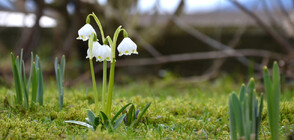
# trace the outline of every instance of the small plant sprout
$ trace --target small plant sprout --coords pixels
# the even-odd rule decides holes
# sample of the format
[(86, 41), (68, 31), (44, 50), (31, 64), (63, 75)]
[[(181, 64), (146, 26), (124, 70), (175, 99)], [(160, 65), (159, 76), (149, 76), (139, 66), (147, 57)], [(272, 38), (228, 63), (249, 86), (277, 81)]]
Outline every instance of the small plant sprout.
[[(120, 26), (117, 28), (112, 39), (108, 36), (105, 38), (102, 26), (99, 20), (96, 15), (93, 13), (88, 15), (86, 19), (86, 24), (78, 31), (79, 37), (76, 39), (80, 39), (84, 41), (88, 40), (88, 45), (87, 58), (89, 58), (94, 93), (95, 101), (95, 112), (100, 114), (96, 117), (94, 113), (88, 110), (88, 122), (85, 126), (91, 126), (95, 130), (97, 125), (102, 123), (102, 128), (109, 128), (109, 130), (113, 130), (122, 122), (126, 115), (124, 114), (115, 121), (116, 119), (126, 107), (131, 104), (128, 104), (120, 109), (120, 111), (116, 113), (116, 114), (111, 120), (111, 110), (113, 94), (115, 67), (116, 45), (119, 34), (123, 31), (124, 38), (118, 47), (119, 55), (125, 55), (138, 54), (137, 50), (137, 46), (128, 36), (128, 32)], [(101, 97), (102, 105), (102, 109), (98, 105), (98, 94), (97, 90), (96, 85), (94, 70), (92, 60), (95, 56), (96, 61), (103, 62), (103, 70), (102, 93)], [(93, 28), (90, 24), (90, 17), (93, 17), (99, 28), (102, 40), (103, 45), (99, 44), (96, 33)], [(108, 88), (107, 87), (107, 61), (110, 61), (111, 64), (110, 69)], [(145, 111), (140, 114), (139, 117), (143, 115), (146, 111), (150, 105), (149, 103)], [(77, 123), (74, 121), (65, 121), (70, 122), (82, 125), (86, 123)], [(132, 123), (135, 125), (139, 122), (139, 118)]]
[(264, 69), (264, 86), (267, 99), (268, 116), (269, 120), (271, 135), (271, 139), (274, 140), (278, 140), (279, 138), (279, 126), (280, 102), (281, 87), (280, 86), (280, 75), (279, 68), (277, 62), (274, 62), (273, 67), (272, 78), (271, 80), (269, 72), (266, 66)]
[(54, 65), (56, 77), (57, 84), (59, 95), (59, 108), (62, 109), (64, 105), (64, 78), (65, 68), (66, 60), (64, 54), (61, 59), (60, 65), (58, 62), (58, 58), (56, 56), (55, 60)]
[(119, 117), (119, 115), (132, 103), (130, 103), (126, 105), (119, 110), (112, 119), (108, 118), (106, 114), (104, 112), (100, 111), (100, 115), (96, 116), (92, 111), (88, 110), (87, 111), (88, 118), (87, 116), (86, 120), (87, 122), (74, 121), (72, 120), (66, 121), (64, 122), (71, 123), (72, 123), (84, 126), (89, 128), (93, 130), (96, 130), (99, 125), (101, 125), (101, 130), (105, 130), (106, 129), (110, 132), (112, 132), (121, 124), (123, 120), (126, 116), (126, 114), (123, 114), (123, 115)]
[(126, 114), (126, 117), (124, 118), (124, 122), (126, 126), (136, 127), (141, 120), (143, 116), (146, 112), (147, 111), (151, 104), (151, 102), (147, 104), (143, 109), (141, 113), (140, 114), (140, 110), (138, 108), (137, 111), (134, 104), (132, 104), (132, 105), (129, 109)]
[(22, 105), (23, 105), (24, 102), (24, 106), (27, 110), (29, 107), (29, 98), (30, 85), (31, 87), (31, 106), (32, 106), (37, 103), (38, 101), (40, 105), (43, 105), (43, 79), (41, 65), (40, 60), (38, 56), (35, 57), (36, 62), (33, 61), (33, 53), (31, 53), (31, 63), (29, 79), (27, 81), (26, 79), (25, 66), (23, 58), (23, 48), (21, 51), (20, 58), (18, 55), (15, 59), (15, 57), (13, 53), (11, 53), (12, 66), (12, 70), (14, 79), (16, 95), (15, 98), (15, 104)]
[(236, 94), (237, 93), (234, 93), (230, 96), (229, 101), (229, 113), (230, 129), (231, 139), (234, 140), (244, 139), (249, 140), (258, 140), (259, 133), (260, 129), (261, 118), (263, 106), (263, 95), (261, 95), (260, 103), (258, 106), (258, 101), (256, 98), (255, 87), (255, 83), (253, 78), (251, 78), (248, 84), (247, 89), (244, 84), (241, 86), (239, 99)]

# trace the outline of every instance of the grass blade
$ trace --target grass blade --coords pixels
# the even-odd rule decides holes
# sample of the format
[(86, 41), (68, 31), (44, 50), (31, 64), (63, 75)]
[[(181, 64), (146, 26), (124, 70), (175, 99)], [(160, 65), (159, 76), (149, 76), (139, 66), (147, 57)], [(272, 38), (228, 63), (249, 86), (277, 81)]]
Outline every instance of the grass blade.
[(270, 94), (274, 97), (271, 97), (272, 101), (272, 106), (271, 104), (272, 110), (272, 120), (270, 124), (270, 125), (272, 125), (271, 129), (272, 128), (273, 128), (272, 133), (272, 139), (276, 140), (279, 139), (279, 118), (280, 110), (279, 112), (280, 102), (280, 96), (281, 92), (280, 83), (280, 75), (279, 68), (277, 62), (274, 62), (273, 69), (273, 77), (272, 92), (274, 93)]
[(257, 118), (256, 129), (256, 135), (255, 139), (258, 140), (258, 137), (260, 129), (260, 125), (262, 120), (262, 116), (263, 104), (263, 95), (261, 95), (261, 97), (259, 107)]
[(27, 88), (28, 90), (31, 84), (32, 77), (34, 65), (33, 67), (34, 60), (33, 62), (33, 52), (31, 52), (31, 57), (30, 66), (31, 64), (30, 68), (30, 72), (27, 86)]
[(20, 76), (18, 70), (19, 72), (17, 65), (18, 65), (17, 62), (18, 59), (16, 60), (13, 54), (14, 53), (11, 53), (12, 67), (13, 75), (15, 83), (16, 97), (15, 99), (16, 103), (16, 104), (20, 104), (21, 106), (22, 102), (22, 89), (20, 80)]
[(38, 75), (38, 89), (37, 96), (37, 100), (41, 106), (42, 104), (43, 106), (43, 91), (44, 93), (43, 85), (44, 87), (43, 82), (42, 70), (40, 60), (38, 56), (36, 56), (36, 67), (37, 67), (39, 72)]
[(22, 73), (22, 79), (21, 83), (23, 88), (22, 87), (24, 98), (24, 105), (27, 110), (29, 107), (29, 95), (26, 81), (25, 66), (24, 61), (22, 60), (20, 60), (21, 68), (22, 66), (22, 71), (19, 72)]
[(232, 99), (233, 101), (232, 96), (232, 94), (229, 99), (229, 114), (230, 130), (231, 140), (237, 140), (237, 136), (236, 125), (236, 121), (234, 113), (234, 109), (233, 107), (234, 105)]
[(65, 69), (66, 62), (65, 55), (63, 55), (61, 59), (60, 67), (61, 71), (61, 76), (64, 77)]
[(113, 129), (114, 131), (117, 127), (118, 129), (118, 127), (122, 122), (123, 120), (126, 116), (126, 114), (123, 114), (122, 116), (117, 119), (114, 125), (114, 129)]
[(253, 95), (254, 93), (255, 86), (255, 82), (253, 78), (250, 78), (250, 80), (247, 87), (248, 98), (248, 102), (249, 116), (249, 120), (251, 121), (253, 120), (252, 115), (253, 117), (253, 110), (254, 106), (253, 104), (255, 96)]
[(33, 65), (32, 80), (32, 96), (31, 101), (32, 99), (31, 103), (32, 105), (36, 103), (37, 99), (38, 82), (38, 71), (36, 67), (35, 66), (35, 62), (33, 62), (32, 67)]
[(240, 91), (240, 97), (239, 97), (241, 102), (244, 102), (244, 100), (246, 93), (246, 88), (245, 84), (242, 84)]
[[(238, 129), (236, 129), (239, 133), (240, 137), (244, 136), (244, 130), (242, 120), (243, 120), (242, 115), (241, 109), (241, 105), (238, 99), (236, 94), (234, 94), (236, 93), (232, 94), (232, 99), (234, 114), (236, 122), (236, 128)], [(245, 96), (245, 100), (246, 102), (246, 98)]]
[(126, 123), (127, 126), (131, 125), (132, 121), (136, 118), (135, 117), (133, 114), (135, 113), (135, 107), (136, 106), (132, 105), (127, 113), (126, 118), (127, 122)]
[(133, 103), (128, 103), (128, 104), (124, 106), (117, 112), (113, 118), (112, 117), (111, 123), (115, 123), (114, 122), (116, 119), (123, 111), (124, 110), (131, 104)]

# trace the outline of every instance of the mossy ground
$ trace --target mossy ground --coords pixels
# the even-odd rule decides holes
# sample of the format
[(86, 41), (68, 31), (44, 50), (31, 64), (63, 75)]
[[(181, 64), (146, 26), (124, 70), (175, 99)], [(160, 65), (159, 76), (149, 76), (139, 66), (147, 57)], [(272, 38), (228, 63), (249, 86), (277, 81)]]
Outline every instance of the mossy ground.
[[(111, 133), (98, 129), (95, 132), (84, 127), (73, 124), (64, 123), (65, 120), (71, 120), (84, 121), (87, 116), (86, 109), (94, 110), (94, 101), (91, 89), (81, 85), (73, 88), (66, 89), (65, 94), (65, 107), (60, 111), (58, 107), (58, 92), (54, 83), (49, 84), (45, 87), (44, 106), (36, 106), (28, 110), (21, 107), (6, 107), (5, 98), (8, 94), (14, 94), (14, 89), (9, 89), (5, 87), (0, 87), (0, 99), (2, 103), (0, 107), (0, 139), (70, 139), (74, 138), (81, 139), (95, 139), (99, 138), (108, 139), (202, 139), (229, 139), (229, 125), (227, 104), (229, 95), (232, 91), (238, 91), (242, 82), (226, 77), (210, 82), (190, 84), (181, 84), (174, 78), (158, 79), (151, 81), (130, 82), (126, 84), (116, 85), (113, 106), (113, 112), (118, 111), (120, 107), (130, 102), (134, 103), (141, 110), (148, 102), (152, 102), (148, 111), (144, 116), (144, 123), (142, 123), (135, 129), (128, 128), (123, 123), (115, 132)], [(284, 138), (290, 132), (294, 130), (294, 95), (291, 88), (284, 88), (281, 98), (281, 133)], [(269, 127), (266, 114), (266, 106), (263, 111), (263, 119), (260, 136), (261, 139), (269, 138)]]

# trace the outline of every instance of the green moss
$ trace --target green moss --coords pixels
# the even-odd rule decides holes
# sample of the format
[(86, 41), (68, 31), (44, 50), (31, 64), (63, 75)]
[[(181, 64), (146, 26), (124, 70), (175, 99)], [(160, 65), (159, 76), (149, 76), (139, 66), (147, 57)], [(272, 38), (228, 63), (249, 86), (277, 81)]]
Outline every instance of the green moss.
[[(16, 107), (10, 108), (2, 104), (0, 107), (0, 139), (74, 139), (72, 138), (81, 139), (199, 139), (203, 138), (214, 139), (229, 139), (228, 110), (227, 105), (229, 93), (234, 90), (237, 91), (240, 84), (229, 78), (223, 78), (215, 81), (198, 84), (183, 84), (177, 83), (178, 79), (170, 78), (152, 82), (148, 81), (134, 82), (127, 85), (116, 85), (113, 106), (113, 112), (117, 111), (125, 104), (132, 102), (141, 110), (148, 102), (152, 102), (151, 106), (144, 116), (143, 121), (136, 129), (126, 128), (123, 123), (113, 134), (99, 129), (95, 132), (84, 127), (73, 124), (64, 123), (65, 120), (85, 121), (87, 115), (85, 111), (89, 109), (94, 110), (94, 106), (92, 90), (87, 90), (87, 87), (81, 87), (65, 90), (65, 107), (60, 111), (58, 107), (58, 92), (54, 84), (46, 85), (44, 97), (44, 106), (36, 106), (28, 110), (21, 107)], [(281, 106), (281, 133), (284, 137), (290, 130), (294, 131), (294, 98), (283, 99)], [(269, 127), (266, 116), (266, 105), (264, 105), (263, 116), (263, 121), (261, 127), (260, 139), (269, 138)], [(0, 87), (0, 100), (4, 101), (8, 93), (14, 92), (14, 90)], [(290, 91), (286, 89), (285, 93)]]

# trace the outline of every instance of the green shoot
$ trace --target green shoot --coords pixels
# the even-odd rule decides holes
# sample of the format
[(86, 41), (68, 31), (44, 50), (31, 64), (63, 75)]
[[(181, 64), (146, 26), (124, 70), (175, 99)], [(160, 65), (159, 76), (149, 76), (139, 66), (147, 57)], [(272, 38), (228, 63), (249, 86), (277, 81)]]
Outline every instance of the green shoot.
[(280, 81), (280, 75), (279, 68), (277, 62), (274, 62), (272, 75), (272, 79), (271, 80), (269, 72), (266, 66), (264, 69), (264, 85), (267, 99), (268, 115), (270, 127), (271, 135), (272, 135), (271, 139), (274, 140), (278, 140), (279, 138), (279, 120), (280, 96), (281, 92)]
[(248, 140), (253, 139), (258, 140), (259, 130), (260, 130), (261, 116), (263, 105), (263, 96), (261, 96), (260, 103), (258, 107), (258, 100), (256, 99), (255, 88), (255, 83), (253, 78), (251, 78), (248, 84), (247, 89), (244, 83), (241, 87), (240, 92), (240, 97), (238, 98), (236, 93), (234, 93), (230, 96), (229, 101), (229, 108), (230, 128), (231, 140), (244, 139)]
[(57, 85), (59, 93), (59, 108), (62, 109), (64, 105), (64, 80), (65, 64), (66, 62), (64, 54), (61, 59), (61, 61), (59, 65), (58, 62), (58, 58), (55, 59), (54, 65), (56, 77)]

